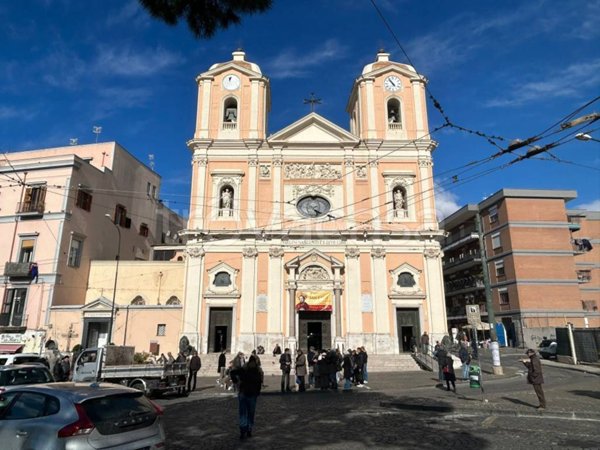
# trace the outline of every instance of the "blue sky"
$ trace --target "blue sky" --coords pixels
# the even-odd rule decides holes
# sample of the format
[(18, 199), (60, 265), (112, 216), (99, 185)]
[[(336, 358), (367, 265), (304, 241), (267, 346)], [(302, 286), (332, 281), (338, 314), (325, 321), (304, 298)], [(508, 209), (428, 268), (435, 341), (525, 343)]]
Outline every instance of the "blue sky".
[[(0, 4), (0, 152), (68, 145), (70, 138), (77, 138), (80, 144), (94, 142), (93, 125), (102, 126), (101, 141), (116, 140), (145, 163), (153, 153), (156, 170), (163, 176), (162, 198), (184, 215), (189, 201), (190, 154), (184, 143), (193, 136), (197, 92), (194, 78), (214, 63), (231, 60), (231, 52), (240, 46), (271, 80), (272, 104), (268, 132), (275, 132), (310, 112), (303, 101), (313, 91), (322, 101), (316, 112), (347, 129), (348, 117), (345, 108), (352, 84), (365, 64), (373, 61), (378, 48), (385, 48), (396, 62), (407, 61), (369, 0), (274, 0), (274, 7), (266, 14), (244, 17), (242, 24), (220, 32), (212, 40), (195, 40), (185, 26), (170, 27), (152, 18), (133, 0), (25, 0)], [(429, 79), (429, 88), (453, 123), (507, 139), (500, 146), (511, 140), (536, 135), (600, 94), (599, 0), (565, 1), (487, 1), (471, 2), (375, 0), (418, 71)], [(468, 202), (476, 202), (502, 188), (576, 189), (580, 197), (568, 205), (600, 209), (600, 144), (568, 139), (552, 153), (562, 161), (527, 160), (501, 170), (481, 173), (514, 159), (512, 154), (465, 172), (460, 167), (499, 151), (485, 139), (454, 128), (442, 130), (433, 136), (440, 143), (434, 155), (439, 206), (447, 213)], [(443, 117), (429, 104), (430, 127), (443, 124)], [(600, 121), (583, 129), (600, 139)], [(582, 110), (577, 116), (600, 110), (600, 101)], [(567, 138), (567, 133), (558, 133), (553, 139)]]

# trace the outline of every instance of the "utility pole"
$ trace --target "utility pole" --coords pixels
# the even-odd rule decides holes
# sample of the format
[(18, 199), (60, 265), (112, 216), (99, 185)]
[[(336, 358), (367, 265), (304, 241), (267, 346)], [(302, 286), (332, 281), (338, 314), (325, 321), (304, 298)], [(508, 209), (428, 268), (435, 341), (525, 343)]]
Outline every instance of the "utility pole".
[(485, 243), (480, 214), (478, 210), (475, 217), (476, 223), (476, 227), (479, 239), (480, 255), (482, 266), (484, 286), (485, 285), (486, 307), (490, 329), (491, 344), (493, 371), (495, 375), (503, 375), (503, 370), (501, 364), (498, 340), (495, 325), (495, 320), (489, 274), (487, 257), (486, 256)]

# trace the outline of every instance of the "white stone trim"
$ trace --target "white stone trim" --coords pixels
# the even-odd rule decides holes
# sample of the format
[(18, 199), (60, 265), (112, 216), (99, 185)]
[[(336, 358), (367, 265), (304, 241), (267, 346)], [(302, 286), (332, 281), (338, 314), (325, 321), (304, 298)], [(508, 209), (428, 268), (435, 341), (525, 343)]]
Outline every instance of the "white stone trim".
[[(205, 295), (217, 294), (224, 295), (230, 295), (235, 296), (239, 294), (237, 286), (237, 276), (240, 271), (223, 262), (222, 262), (207, 271), (209, 278), (209, 283), (207, 287)], [(214, 285), (216, 274), (224, 271), (230, 275), (231, 285), (229, 286), (216, 286)]]
[[(423, 295), (424, 293), (420, 285), (420, 279), (422, 271), (407, 263), (403, 263), (395, 269), (391, 270), (390, 271), (391, 282), (390, 297), (395, 296), (406, 296)], [(404, 273), (405, 272), (409, 273), (413, 276), (415, 283), (415, 287), (402, 287), (397, 284), (399, 274)]]
[[(211, 220), (240, 221), (240, 215), (242, 192), (242, 182), (243, 172), (237, 171), (224, 171), (211, 171), (212, 183), (212, 187)], [(234, 189), (233, 202), (233, 207), (230, 211), (230, 215), (220, 215), (220, 210), (219, 206), (220, 198), (220, 192), (224, 185), (229, 185)]]
[[(406, 172), (401, 172), (385, 171), (383, 173), (386, 196), (386, 222), (411, 222), (416, 220), (416, 214), (414, 188), (414, 183), (416, 177), (414, 173)], [(406, 191), (406, 202), (408, 215), (405, 217), (395, 214), (393, 192), (395, 188), (402, 186)]]

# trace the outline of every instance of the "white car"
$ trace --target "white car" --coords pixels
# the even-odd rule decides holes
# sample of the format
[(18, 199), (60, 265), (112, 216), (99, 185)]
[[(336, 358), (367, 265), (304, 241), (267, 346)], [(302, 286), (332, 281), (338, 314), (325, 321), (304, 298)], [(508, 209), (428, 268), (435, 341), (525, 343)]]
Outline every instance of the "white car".
[(557, 341), (550, 339), (543, 339), (539, 345), (538, 352), (542, 358), (547, 359), (556, 358), (557, 352)]
[(43, 363), (48, 368), (48, 360), (38, 354), (32, 353), (17, 353), (15, 354), (0, 354), (0, 366), (11, 365), (25, 364), (32, 363)]
[(81, 450), (106, 448), (125, 450), (165, 450), (165, 437), (162, 421), (162, 408), (149, 400), (140, 391), (109, 383), (73, 383), (63, 382), (57, 383), (7, 387), (0, 390), (0, 445), (3, 450), (39, 449), (48, 450), (62, 450), (66, 449)]

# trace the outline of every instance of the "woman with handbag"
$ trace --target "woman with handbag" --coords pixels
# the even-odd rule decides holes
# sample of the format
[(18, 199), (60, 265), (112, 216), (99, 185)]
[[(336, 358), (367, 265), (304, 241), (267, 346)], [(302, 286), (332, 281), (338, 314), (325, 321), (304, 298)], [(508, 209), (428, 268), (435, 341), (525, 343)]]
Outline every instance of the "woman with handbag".
[(307, 372), (307, 361), (306, 356), (301, 349), (298, 349), (298, 353), (296, 359), (296, 363), (295, 367), (296, 373), (296, 381), (299, 386), (298, 388), (298, 392), (305, 392), (305, 379)]

